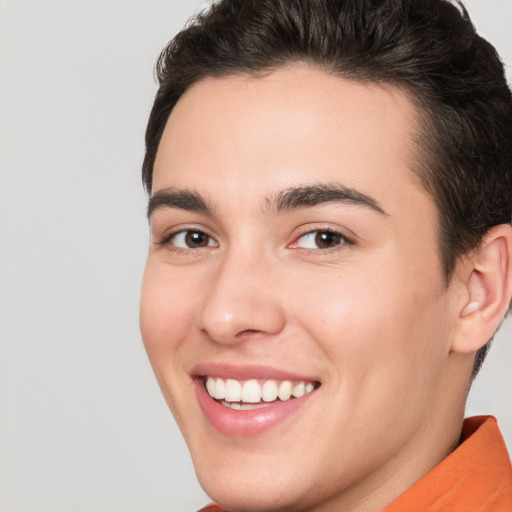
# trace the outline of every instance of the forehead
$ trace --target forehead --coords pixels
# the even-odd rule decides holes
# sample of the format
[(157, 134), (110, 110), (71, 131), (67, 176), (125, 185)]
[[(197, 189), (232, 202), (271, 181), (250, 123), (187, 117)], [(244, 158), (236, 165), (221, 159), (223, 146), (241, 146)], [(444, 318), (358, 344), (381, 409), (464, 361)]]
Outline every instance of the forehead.
[(396, 87), (356, 83), (305, 65), (294, 65), (257, 77), (241, 74), (218, 78), (206, 78), (193, 85), (180, 99), (170, 115), (158, 150), (154, 171), (154, 190), (171, 186), (198, 189), (221, 183), (235, 195), (246, 194), (249, 185), (254, 194), (268, 194), (298, 183), (312, 181), (335, 182), (368, 192), (391, 195), (406, 187), (417, 189), (416, 193), (424, 193), (413, 171), (417, 112), (405, 93)]

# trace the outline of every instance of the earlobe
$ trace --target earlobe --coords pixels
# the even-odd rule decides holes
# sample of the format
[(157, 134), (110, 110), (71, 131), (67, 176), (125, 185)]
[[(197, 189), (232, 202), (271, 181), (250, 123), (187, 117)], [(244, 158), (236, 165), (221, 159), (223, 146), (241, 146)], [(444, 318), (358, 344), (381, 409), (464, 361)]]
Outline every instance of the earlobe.
[(464, 263), (465, 271), (463, 276), (465, 291), (465, 300), (461, 307), (456, 332), (452, 340), (452, 351), (463, 353), (476, 352), (490, 340), (499, 326), (509, 307), (512, 295), (512, 227), (508, 225), (500, 225), (492, 228), (486, 235), (481, 245)]

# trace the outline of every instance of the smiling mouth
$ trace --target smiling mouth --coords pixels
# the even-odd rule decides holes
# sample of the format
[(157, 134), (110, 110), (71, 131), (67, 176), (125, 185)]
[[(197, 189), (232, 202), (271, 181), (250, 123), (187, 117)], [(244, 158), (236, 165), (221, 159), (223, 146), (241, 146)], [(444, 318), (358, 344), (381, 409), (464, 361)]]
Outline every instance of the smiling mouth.
[(278, 380), (270, 379), (264, 381), (255, 379), (241, 381), (233, 379), (225, 379), (218, 377), (208, 376), (203, 379), (205, 389), (209, 396), (225, 407), (237, 410), (250, 410), (268, 407), (275, 404), (300, 398), (312, 392), (320, 386), (320, 382), (304, 381)]

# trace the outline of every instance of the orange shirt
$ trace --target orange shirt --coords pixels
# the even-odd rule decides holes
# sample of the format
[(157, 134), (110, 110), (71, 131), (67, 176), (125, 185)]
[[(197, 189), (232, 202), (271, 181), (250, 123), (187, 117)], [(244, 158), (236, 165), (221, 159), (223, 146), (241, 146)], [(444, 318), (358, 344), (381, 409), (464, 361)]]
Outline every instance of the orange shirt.
[(512, 512), (512, 470), (507, 450), (494, 417), (490, 416), (477, 416), (465, 420), (462, 432), (462, 443), (451, 454), (419, 481), (382, 511), (384, 512)]
[[(408, 490), (389, 505), (381, 512), (512, 512), (512, 469), (507, 450), (494, 417), (490, 416), (477, 416), (465, 420), (462, 431), (461, 444), (444, 460)], [(214, 504), (204, 507), (200, 512), (225, 512)]]

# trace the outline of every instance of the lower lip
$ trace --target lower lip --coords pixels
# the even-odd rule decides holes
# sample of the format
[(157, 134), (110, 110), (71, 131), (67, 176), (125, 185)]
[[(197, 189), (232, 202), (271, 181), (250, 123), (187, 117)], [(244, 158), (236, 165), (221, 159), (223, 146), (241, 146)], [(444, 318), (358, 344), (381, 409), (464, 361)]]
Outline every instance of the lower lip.
[(309, 393), (300, 398), (297, 398), (282, 402), (279, 401), (274, 404), (259, 409), (245, 410), (238, 410), (225, 407), (209, 396), (204, 387), (202, 379), (196, 379), (196, 386), (197, 396), (201, 409), (208, 420), (220, 433), (230, 436), (237, 436), (244, 437), (255, 436), (264, 432), (274, 427), (283, 422), (300, 408), (306, 404), (309, 399), (315, 392)]

